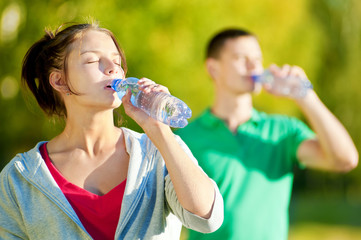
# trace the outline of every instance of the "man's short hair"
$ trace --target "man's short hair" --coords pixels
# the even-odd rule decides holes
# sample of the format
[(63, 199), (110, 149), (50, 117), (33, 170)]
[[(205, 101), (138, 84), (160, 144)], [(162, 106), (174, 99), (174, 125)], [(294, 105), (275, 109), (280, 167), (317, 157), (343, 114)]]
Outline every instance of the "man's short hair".
[(239, 37), (248, 36), (255, 36), (254, 34), (246, 30), (242, 29), (226, 29), (216, 34), (210, 41), (207, 47), (206, 54), (206, 58), (218, 58), (220, 53), (220, 51), (226, 40)]

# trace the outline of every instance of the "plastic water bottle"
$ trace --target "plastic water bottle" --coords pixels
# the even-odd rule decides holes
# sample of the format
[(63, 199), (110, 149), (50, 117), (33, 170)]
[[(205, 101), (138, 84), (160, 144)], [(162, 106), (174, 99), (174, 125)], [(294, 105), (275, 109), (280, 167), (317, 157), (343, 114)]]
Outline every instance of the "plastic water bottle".
[(294, 98), (302, 98), (306, 96), (309, 89), (312, 89), (313, 87), (311, 83), (307, 78), (293, 77), (280, 78), (276, 77), (267, 69), (260, 75), (253, 75), (252, 78), (254, 82), (258, 82), (262, 84), (266, 84), (269, 85), (271, 90), (276, 93)]
[(169, 94), (162, 92), (155, 92), (145, 93), (138, 89), (139, 85), (137, 83), (139, 79), (133, 77), (129, 77), (124, 79), (114, 79), (111, 84), (111, 88), (116, 91), (120, 100), (125, 94), (129, 87), (132, 93), (131, 100), (132, 104), (137, 107), (140, 108), (153, 118), (170, 126), (176, 128), (181, 128), (185, 127), (188, 123), (187, 119), (191, 117), (192, 113), (190, 108), (181, 100)]

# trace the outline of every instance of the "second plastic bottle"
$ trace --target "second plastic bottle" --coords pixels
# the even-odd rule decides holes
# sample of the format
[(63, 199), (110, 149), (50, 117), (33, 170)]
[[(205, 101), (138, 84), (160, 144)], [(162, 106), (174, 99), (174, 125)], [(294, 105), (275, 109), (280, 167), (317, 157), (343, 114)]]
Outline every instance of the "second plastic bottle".
[(271, 89), (280, 94), (294, 98), (304, 98), (307, 94), (308, 90), (313, 88), (313, 87), (310, 81), (306, 78), (295, 77), (277, 78), (272, 74), (270, 70), (266, 69), (261, 75), (253, 75), (252, 78), (255, 82), (257, 82), (270, 85)]
[(157, 120), (175, 128), (181, 128), (185, 127), (188, 123), (187, 119), (191, 117), (192, 113), (190, 108), (181, 100), (169, 94), (162, 92), (155, 92), (145, 93), (139, 90), (139, 86), (137, 83), (139, 79), (133, 77), (129, 77), (124, 79), (114, 79), (111, 84), (112, 89), (116, 91), (120, 99), (125, 95), (127, 89), (130, 88), (132, 94), (131, 101), (134, 106), (140, 108), (144, 111), (149, 115)]

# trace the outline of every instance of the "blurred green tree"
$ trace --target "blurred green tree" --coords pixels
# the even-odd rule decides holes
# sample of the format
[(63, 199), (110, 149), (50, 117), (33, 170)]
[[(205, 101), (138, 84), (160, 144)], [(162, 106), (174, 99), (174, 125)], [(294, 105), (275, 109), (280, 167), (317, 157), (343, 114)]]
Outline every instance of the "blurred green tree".
[[(361, 144), (361, 125), (358, 120), (361, 119), (361, 112), (357, 110), (361, 103), (361, 98), (358, 92), (361, 86), (360, 77), (361, 71), (359, 67), (361, 60), (361, 24), (361, 2), (354, 0), (322, 0), (318, 1), (310, 1), (309, 10), (320, 34), (319, 39), (318, 54), (313, 57), (317, 58), (318, 66), (314, 75), (316, 80), (315, 87), (320, 97), (328, 107), (340, 120), (349, 132), (359, 151)], [(312, 171), (305, 171), (300, 174), (301, 178), (297, 187), (301, 188), (304, 190), (308, 189), (312, 191), (319, 190), (330, 192), (336, 191), (341, 192), (344, 197), (353, 196), (360, 198), (360, 185), (361, 181), (360, 172), (360, 168), (357, 168), (346, 175), (341, 175), (333, 173), (323, 173)]]
[[(250, 1), (242, 0), (207, 1), (195, 0), (176, 1), (162, 0), (143, 1), (137, 0), (128, 1), (124, 0), (91, 1), (79, 0), (68, 1), (52, 0), (48, 1), (36, 0), (6, 0), (0, 2), (1, 23), (0, 28), (0, 122), (0, 169), (18, 152), (26, 151), (38, 141), (49, 139), (61, 130), (63, 125), (61, 120), (47, 119), (38, 107), (30, 95), (21, 93), (20, 75), (22, 59), (29, 47), (44, 34), (44, 27), (56, 28), (64, 22), (82, 22), (89, 16), (99, 20), (101, 25), (112, 30), (120, 42), (126, 54), (129, 67), (128, 76), (141, 77), (145, 76), (167, 86), (172, 94), (184, 100), (193, 110), (193, 116), (197, 116), (204, 108), (212, 102), (212, 86), (204, 68), (204, 52), (208, 39), (216, 32), (224, 28), (234, 26), (246, 28), (258, 34), (264, 53), (265, 67), (271, 63), (299, 65), (305, 69), (316, 90), (325, 103), (345, 125), (351, 134), (359, 150), (361, 145), (361, 127), (359, 123), (361, 99), (357, 92), (361, 85), (359, 81), (361, 4), (358, 0), (296, 0), (292, 1), (284, 0), (275, 1), (269, 0)], [(313, 191), (338, 183), (337, 190), (358, 189), (361, 182), (359, 168), (347, 175), (323, 174), (306, 171), (299, 173), (302, 180), (296, 188), (302, 189), (307, 187)], [(285, 113), (303, 118), (294, 102), (276, 98), (262, 93), (254, 98), (257, 107), (269, 112)], [(120, 110), (124, 124), (130, 128), (141, 131), (139, 127)]]

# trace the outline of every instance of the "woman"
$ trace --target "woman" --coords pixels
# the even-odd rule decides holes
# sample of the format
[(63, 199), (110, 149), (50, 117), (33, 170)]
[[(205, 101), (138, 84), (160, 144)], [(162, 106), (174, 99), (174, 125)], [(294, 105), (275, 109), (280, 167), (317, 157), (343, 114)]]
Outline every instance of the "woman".
[[(0, 177), (0, 239), (7, 239), (122, 239), (179, 239), (181, 223), (187, 227), (202, 232), (215, 231), (223, 222), (223, 201), (217, 187), (198, 166), (196, 161), (182, 140), (173, 134), (168, 126), (155, 120), (130, 103), (130, 91), (120, 100), (117, 95), (109, 86), (113, 79), (125, 77), (126, 67), (125, 58), (114, 36), (109, 30), (100, 28), (95, 24), (80, 24), (71, 26), (61, 31), (49, 32), (31, 47), (24, 58), (22, 78), (34, 95), (41, 108), (50, 116), (55, 115), (65, 117), (66, 123), (63, 132), (47, 142), (40, 142), (32, 150), (16, 156), (2, 171)], [(146, 134), (141, 134), (125, 128), (116, 128), (113, 121), (113, 110), (118, 107), (123, 103), (125, 112), (141, 126)], [(165, 87), (144, 78), (138, 82), (143, 92), (158, 91), (168, 92)]]

